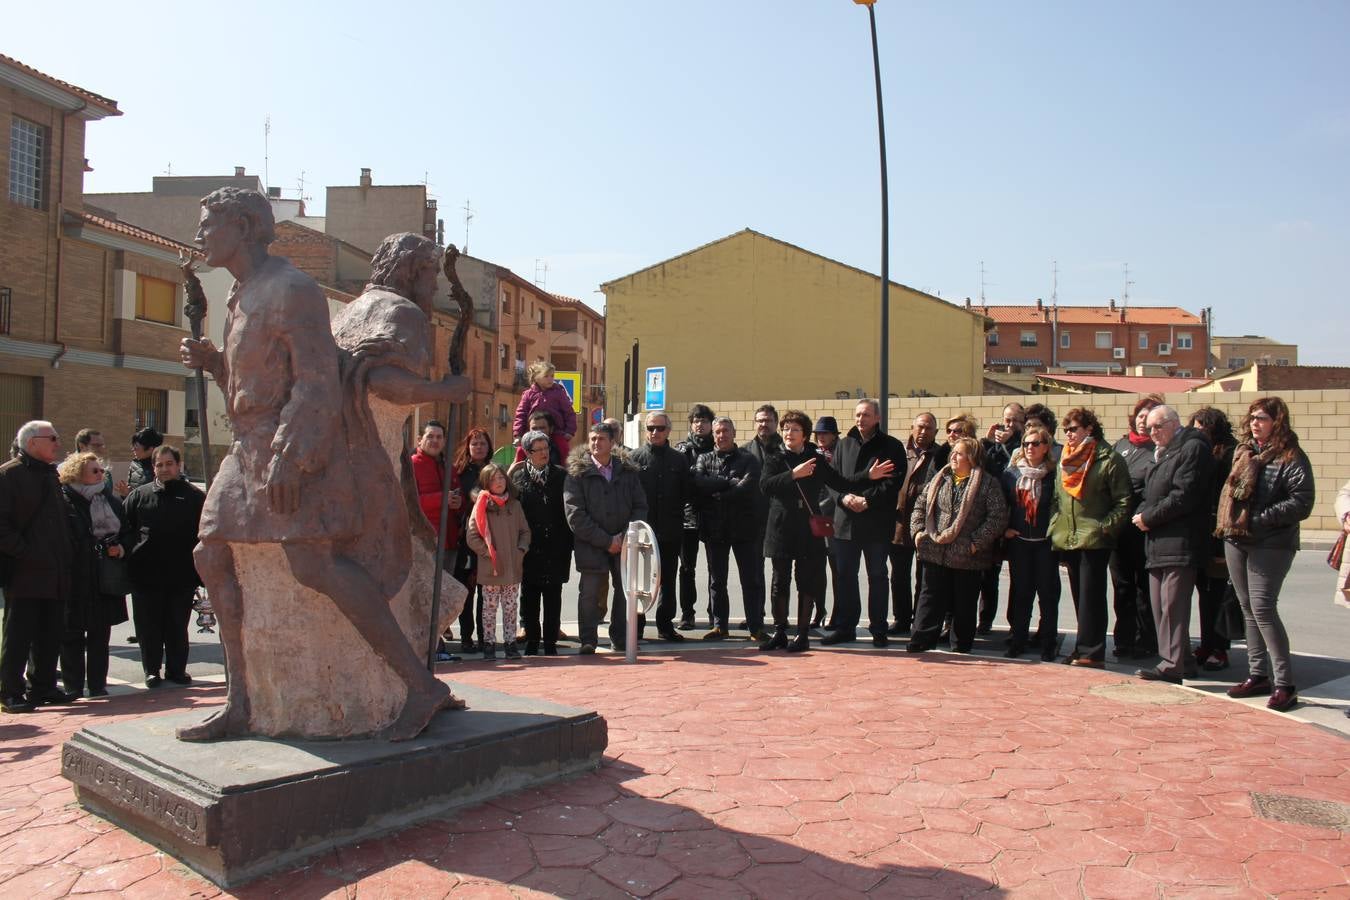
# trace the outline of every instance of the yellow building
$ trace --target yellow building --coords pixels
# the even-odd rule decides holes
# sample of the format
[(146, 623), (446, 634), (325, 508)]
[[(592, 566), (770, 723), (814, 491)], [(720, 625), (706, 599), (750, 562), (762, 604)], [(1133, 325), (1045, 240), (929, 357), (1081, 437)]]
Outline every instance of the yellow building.
[[(635, 339), (640, 342), (638, 367), (667, 366), (667, 407), (680, 413), (692, 403), (717, 398), (830, 398), (840, 396), (875, 396), (879, 389), (880, 277), (748, 229), (601, 285), (606, 298), (607, 413), (618, 415), (622, 404), (624, 363)], [(894, 282), (890, 291), (890, 394), (977, 395), (983, 391), (984, 334), (988, 320), (980, 314)]]

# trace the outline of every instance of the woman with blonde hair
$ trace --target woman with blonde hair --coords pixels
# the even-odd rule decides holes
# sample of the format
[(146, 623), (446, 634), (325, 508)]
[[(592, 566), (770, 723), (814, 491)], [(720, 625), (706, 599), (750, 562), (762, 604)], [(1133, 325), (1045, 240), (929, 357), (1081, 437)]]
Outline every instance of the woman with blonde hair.
[[(124, 570), (119, 584), (118, 571), (124, 569), (133, 534), (127, 525), (122, 503), (106, 480), (104, 464), (94, 452), (73, 452), (57, 467), (62, 493), (71, 513), (74, 560), (70, 595), (65, 606), (65, 627), (60, 656), (62, 680), (67, 694), (82, 696), (87, 685), (89, 697), (106, 696), (111, 627), (129, 620), (125, 596), (129, 586)], [(107, 569), (101, 581), (100, 570)]]
[(571, 440), (577, 428), (577, 421), (572, 399), (563, 386), (555, 380), (556, 370), (553, 364), (539, 358), (527, 368), (526, 373), (529, 384), (522, 394), (515, 413), (513, 428), (513, 437), (517, 442), (530, 428), (530, 414), (543, 410), (551, 416), (554, 429), (551, 438), (561, 460), (567, 460)]

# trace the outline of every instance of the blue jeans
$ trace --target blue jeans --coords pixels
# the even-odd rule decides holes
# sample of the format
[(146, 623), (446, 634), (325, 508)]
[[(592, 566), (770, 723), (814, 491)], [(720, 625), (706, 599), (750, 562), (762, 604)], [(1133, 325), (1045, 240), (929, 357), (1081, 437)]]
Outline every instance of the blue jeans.
[(833, 621), (837, 630), (849, 633), (855, 632), (861, 617), (861, 602), (859, 580), (859, 563), (864, 559), (868, 578), (868, 600), (869, 630), (874, 637), (886, 636), (890, 586), (887, 564), (890, 546), (889, 542), (859, 542), (835, 537), (831, 542), (837, 570), (836, 605)]

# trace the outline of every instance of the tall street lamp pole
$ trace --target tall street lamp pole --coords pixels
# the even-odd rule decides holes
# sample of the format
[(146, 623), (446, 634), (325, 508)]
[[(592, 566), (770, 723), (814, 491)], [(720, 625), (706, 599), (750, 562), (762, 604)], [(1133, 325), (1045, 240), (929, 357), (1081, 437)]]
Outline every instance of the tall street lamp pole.
[(889, 251), (888, 180), (881, 79), (880, 74), (878, 42), (874, 8), (875, 0), (854, 0), (855, 4), (864, 5), (868, 8), (874, 66), (880, 157), (881, 203), (881, 310), (880, 333), (880, 384), (879, 401), (880, 427), (888, 430), (889, 366)]

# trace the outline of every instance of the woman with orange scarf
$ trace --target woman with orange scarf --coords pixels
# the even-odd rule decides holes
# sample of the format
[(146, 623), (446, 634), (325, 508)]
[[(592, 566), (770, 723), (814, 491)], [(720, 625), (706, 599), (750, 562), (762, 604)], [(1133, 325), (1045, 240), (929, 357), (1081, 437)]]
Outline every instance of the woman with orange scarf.
[(1107, 619), (1106, 587), (1110, 555), (1129, 513), (1132, 491), (1125, 461), (1106, 443), (1100, 422), (1092, 410), (1078, 406), (1066, 412), (1061, 423), (1067, 442), (1061, 457), (1055, 485), (1056, 510), (1051, 520), (1049, 533), (1053, 548), (1061, 553), (1068, 570), (1077, 605), (1078, 629), (1075, 648), (1065, 661), (1069, 664), (1104, 669)]

